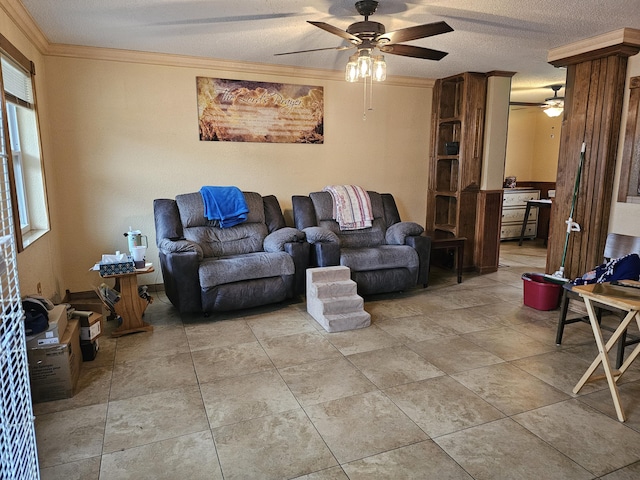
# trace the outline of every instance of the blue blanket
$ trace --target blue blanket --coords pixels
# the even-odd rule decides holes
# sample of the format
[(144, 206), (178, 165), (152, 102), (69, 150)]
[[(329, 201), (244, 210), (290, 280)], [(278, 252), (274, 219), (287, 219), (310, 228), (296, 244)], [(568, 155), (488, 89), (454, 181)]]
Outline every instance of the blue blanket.
[(203, 186), (200, 190), (204, 205), (204, 210), (206, 218), (210, 220), (218, 220), (221, 228), (228, 228), (243, 222), (247, 219), (247, 215), (249, 211), (243, 194), (237, 187)]

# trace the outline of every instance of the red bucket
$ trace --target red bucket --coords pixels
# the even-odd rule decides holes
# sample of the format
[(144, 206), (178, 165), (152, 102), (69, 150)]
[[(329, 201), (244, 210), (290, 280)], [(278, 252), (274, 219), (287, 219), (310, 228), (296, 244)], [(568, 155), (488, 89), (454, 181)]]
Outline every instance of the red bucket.
[(524, 304), (532, 308), (543, 311), (556, 309), (558, 306), (562, 289), (563, 286), (546, 279), (543, 274), (529, 273), (522, 274), (524, 293)]

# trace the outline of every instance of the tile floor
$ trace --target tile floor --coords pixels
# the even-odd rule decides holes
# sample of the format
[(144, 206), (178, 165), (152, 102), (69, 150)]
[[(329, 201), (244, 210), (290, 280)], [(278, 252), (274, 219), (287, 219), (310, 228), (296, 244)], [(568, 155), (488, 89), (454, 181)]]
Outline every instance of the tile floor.
[(156, 330), (114, 339), (104, 335), (96, 361), (83, 363), (78, 393), (71, 399), (34, 405), (41, 478), (73, 480), (158, 479), (368, 479), (593, 479), (619, 480), (640, 478), (640, 362), (622, 377), (620, 391), (628, 422), (618, 423), (605, 383), (588, 384), (578, 396), (571, 390), (596, 353), (588, 325), (568, 325), (562, 347), (554, 345), (558, 311), (541, 312), (522, 305), (522, 272), (544, 271), (544, 250), (527, 241), (522, 248), (511, 242), (502, 244), (501, 267), (496, 273), (480, 276), (469, 274), (457, 285), (452, 271), (434, 270), (429, 288), (368, 299), (364, 308), (372, 314), (372, 326), (362, 330), (328, 334), (307, 314), (303, 301), (209, 318), (179, 315), (160, 293), (145, 315)]

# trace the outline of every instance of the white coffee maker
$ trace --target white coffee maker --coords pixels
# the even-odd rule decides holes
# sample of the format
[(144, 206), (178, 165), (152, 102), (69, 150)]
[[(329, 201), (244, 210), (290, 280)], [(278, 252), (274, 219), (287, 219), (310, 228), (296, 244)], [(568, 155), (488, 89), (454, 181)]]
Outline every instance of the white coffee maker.
[(148, 240), (146, 235), (142, 235), (140, 230), (134, 230), (130, 227), (128, 232), (124, 233), (124, 236), (127, 237), (129, 251), (134, 261), (136, 268), (143, 268), (145, 265), (145, 258), (146, 250), (148, 247)]

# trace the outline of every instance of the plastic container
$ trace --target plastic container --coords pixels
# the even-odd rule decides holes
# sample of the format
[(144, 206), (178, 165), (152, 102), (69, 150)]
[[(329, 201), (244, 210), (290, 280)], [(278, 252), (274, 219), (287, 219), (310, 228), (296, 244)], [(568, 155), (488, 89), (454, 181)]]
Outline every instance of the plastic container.
[(543, 274), (531, 273), (524, 273), (522, 276), (524, 292), (524, 304), (534, 309), (546, 311), (556, 309), (558, 306), (562, 290), (562, 285), (558, 284), (546, 279)]

